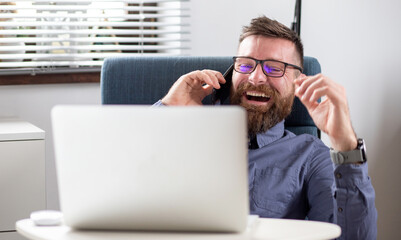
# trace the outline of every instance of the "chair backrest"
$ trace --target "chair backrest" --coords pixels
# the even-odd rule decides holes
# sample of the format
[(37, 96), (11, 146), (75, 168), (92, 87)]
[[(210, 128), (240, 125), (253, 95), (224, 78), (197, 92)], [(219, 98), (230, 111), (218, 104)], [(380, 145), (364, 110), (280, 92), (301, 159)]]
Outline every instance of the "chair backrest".
[[(101, 73), (101, 97), (102, 104), (153, 104), (167, 94), (168, 91), (174, 82), (182, 75), (195, 70), (207, 69), (211, 69), (219, 71), (223, 73), (232, 63), (232, 57), (207, 57), (185, 56), (164, 56), (160, 57), (148, 56), (140, 56), (136, 57), (125, 57), (109, 58), (104, 61)], [(286, 118), (285, 127), (296, 134), (308, 133), (320, 137), (320, 133), (309, 115), (307, 111), (298, 98), (295, 98), (292, 113)], [(304, 57), (304, 73), (307, 75), (314, 75), (321, 72), (320, 64), (314, 57)]]

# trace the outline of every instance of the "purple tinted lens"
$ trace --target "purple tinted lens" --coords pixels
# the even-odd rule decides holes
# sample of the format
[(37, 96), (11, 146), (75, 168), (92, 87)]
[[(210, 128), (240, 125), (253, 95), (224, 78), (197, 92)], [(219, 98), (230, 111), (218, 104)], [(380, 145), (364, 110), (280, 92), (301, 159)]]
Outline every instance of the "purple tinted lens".
[(250, 65), (241, 65), (239, 68), (240, 71), (246, 73), (251, 72), (251, 71), (253, 67)]
[(268, 67), (270, 66), (264, 65), (264, 69), (267, 74), (272, 73), (273, 72), (273, 68)]

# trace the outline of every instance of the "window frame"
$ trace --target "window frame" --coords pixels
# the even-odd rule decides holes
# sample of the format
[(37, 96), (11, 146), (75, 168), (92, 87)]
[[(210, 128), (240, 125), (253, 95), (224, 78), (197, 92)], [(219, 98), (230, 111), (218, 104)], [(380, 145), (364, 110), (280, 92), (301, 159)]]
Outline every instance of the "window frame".
[(24, 74), (2, 75), (0, 77), (0, 85), (15, 85), (38, 84), (47, 84), (70, 83), (100, 83), (100, 78), (101, 74), (100, 71), (95, 71), (93, 72), (87, 72), (65, 73), (51, 73), (53, 72), (45, 73), (41, 73), (33, 75), (29, 74)]

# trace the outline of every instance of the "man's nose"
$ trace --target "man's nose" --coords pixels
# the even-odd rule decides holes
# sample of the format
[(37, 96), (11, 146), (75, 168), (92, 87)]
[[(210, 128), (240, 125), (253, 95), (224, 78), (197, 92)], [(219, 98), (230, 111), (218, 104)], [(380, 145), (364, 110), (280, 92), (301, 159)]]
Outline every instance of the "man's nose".
[(267, 80), (267, 76), (264, 73), (261, 64), (257, 64), (256, 69), (250, 74), (249, 78), (249, 82), (256, 86), (259, 85), (266, 84)]

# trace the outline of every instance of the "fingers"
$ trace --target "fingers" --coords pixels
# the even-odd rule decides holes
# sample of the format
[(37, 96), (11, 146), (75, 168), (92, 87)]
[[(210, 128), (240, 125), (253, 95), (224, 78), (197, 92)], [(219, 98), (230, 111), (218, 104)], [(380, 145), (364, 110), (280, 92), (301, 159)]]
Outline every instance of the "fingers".
[(166, 96), (162, 100), (163, 105), (202, 105), (202, 101), (206, 96), (211, 94), (214, 88), (220, 88), (220, 84), (224, 84), (226, 81), (220, 72), (215, 71), (211, 70), (204, 70), (200, 71), (194, 71), (180, 77), (173, 85), (170, 89)]
[(321, 74), (316, 74), (318, 75), (307, 77), (309, 76), (302, 75), (294, 81), (296, 88), (295, 94), (304, 104), (311, 105), (315, 105), (311, 103), (316, 103), (321, 97), (327, 96), (334, 105), (340, 104), (346, 99), (345, 94), (345, 89), (340, 85), (325, 76)]
[(323, 81), (322, 77), (321, 77), (317, 75), (312, 77), (308, 77), (304, 76), (297, 79), (296, 84), (298, 86), (296, 90), (296, 94), (304, 104), (311, 104), (315, 102), (327, 93), (327, 87)]
[(200, 84), (202, 85), (206, 84), (218, 89), (220, 88), (220, 83), (224, 84), (226, 81), (221, 73), (217, 71), (209, 70), (197, 70), (199, 71), (194, 71), (185, 75), (184, 80), (185, 81), (190, 85), (195, 84)]
[(212, 94), (213, 90), (213, 86), (206, 84), (202, 86), (203, 90), (205, 94), (205, 97), (208, 95)]

